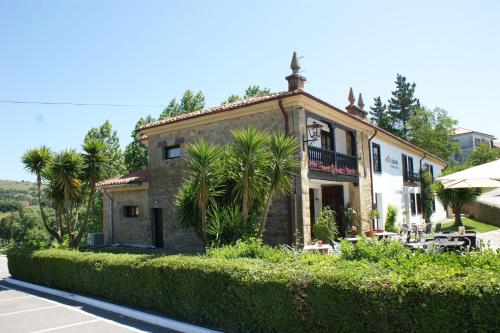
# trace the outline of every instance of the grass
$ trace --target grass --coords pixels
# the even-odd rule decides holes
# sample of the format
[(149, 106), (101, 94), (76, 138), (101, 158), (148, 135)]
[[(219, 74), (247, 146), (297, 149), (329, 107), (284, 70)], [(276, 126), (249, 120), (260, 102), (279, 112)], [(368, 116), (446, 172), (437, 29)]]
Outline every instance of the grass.
[(5, 217), (6, 217), (11, 213), (9, 212), (1, 212), (0, 210), (0, 220), (4, 218)]
[(10, 189), (18, 191), (30, 191), (33, 186), (35, 186), (35, 184), (30, 182), (26, 182), (9, 180), (0, 180), (0, 188), (6, 189)]
[[(462, 218), (462, 222), (465, 227), (466, 230), (472, 230), (477, 232), (478, 233), (482, 233), (492, 231), (499, 229), (499, 227), (491, 225), (481, 222), (468, 218)], [(454, 226), (454, 221), (452, 221), (442, 225), (442, 231), (458, 231), (458, 227)]]

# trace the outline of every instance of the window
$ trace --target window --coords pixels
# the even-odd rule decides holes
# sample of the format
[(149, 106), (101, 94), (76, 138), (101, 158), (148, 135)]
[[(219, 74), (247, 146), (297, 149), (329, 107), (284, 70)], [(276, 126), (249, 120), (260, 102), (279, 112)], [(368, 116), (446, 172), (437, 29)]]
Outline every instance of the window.
[(413, 176), (414, 172), (413, 159), (412, 157), (408, 157), (408, 172), (411, 177)]
[(331, 136), (329, 132), (322, 130), (321, 131), (321, 147), (322, 149), (331, 151), (332, 150), (331, 141)]
[(137, 206), (125, 206), (124, 209), (124, 213), (125, 217), (138, 217), (139, 215), (139, 207)]
[(417, 214), (422, 214), (421, 201), (421, 195), (422, 194), (418, 193), (416, 195), (416, 208)]
[(402, 154), (402, 164), (403, 180), (406, 181), (408, 180), (408, 163), (407, 156), (404, 154)]
[(475, 146), (479, 146), (481, 144), (481, 140), (479, 138), (475, 138), (474, 140)]
[(411, 210), (411, 215), (416, 215), (416, 202), (415, 195), (414, 193), (410, 193)]
[(181, 157), (181, 150), (180, 145), (176, 145), (172, 146), (169, 146), (165, 147), (165, 159), (172, 159)]
[(354, 140), (354, 133), (350, 131), (346, 131), (346, 154), (353, 156), (356, 156)]
[(379, 173), (382, 171), (381, 166), (381, 160), (380, 145), (375, 143), (372, 143), (372, 152), (373, 164), (373, 168), (374, 172), (378, 172)]

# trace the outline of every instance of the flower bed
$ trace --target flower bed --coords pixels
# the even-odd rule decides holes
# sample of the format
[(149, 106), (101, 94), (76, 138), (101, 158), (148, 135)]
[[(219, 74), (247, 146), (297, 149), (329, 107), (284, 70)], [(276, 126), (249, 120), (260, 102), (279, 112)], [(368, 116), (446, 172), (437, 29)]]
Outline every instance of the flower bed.
[(354, 169), (346, 167), (342, 168), (339, 168), (334, 165), (324, 165), (320, 163), (313, 161), (309, 160), (309, 167), (312, 169), (320, 170), (321, 171), (328, 172), (334, 175), (343, 175), (354, 176), (358, 176), (358, 172)]

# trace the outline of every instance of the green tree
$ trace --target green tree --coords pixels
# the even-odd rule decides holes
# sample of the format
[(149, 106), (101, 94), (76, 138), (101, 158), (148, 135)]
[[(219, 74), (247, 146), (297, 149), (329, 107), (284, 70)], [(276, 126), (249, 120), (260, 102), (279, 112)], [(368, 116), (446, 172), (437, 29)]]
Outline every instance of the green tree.
[(268, 213), (273, 199), (278, 194), (288, 195), (291, 193), (293, 184), (292, 177), (292, 171), (299, 166), (299, 161), (297, 156), (297, 152), (299, 148), (298, 144), (292, 136), (288, 136), (283, 133), (276, 132), (272, 134), (269, 139), (268, 145), (271, 153), (271, 159), (266, 173), (269, 177), (269, 192), (266, 197), (264, 207), (264, 211), (257, 236), (261, 238), (266, 225)]
[(58, 198), (62, 198), (62, 218), (65, 223), (66, 230), (69, 237), (69, 243), (73, 246), (78, 235), (77, 227), (78, 225), (78, 210), (79, 206), (84, 200), (83, 176), (85, 171), (85, 159), (73, 149), (63, 151), (55, 155), (48, 167), (46, 175), (50, 182), (52, 182), (52, 187), (58, 191)]
[(494, 161), (500, 158), (500, 150), (495, 148), (490, 147), (489, 143), (483, 143), (476, 147), (473, 151), (467, 158), (465, 165), (469, 167), (475, 166)]
[(421, 168), (420, 173), (421, 199), (421, 203), (423, 218), (425, 219), (426, 223), (430, 223), (430, 218), (432, 214), (433, 210), (434, 196), (433, 181), (431, 173), (429, 171), (425, 171)]
[(408, 138), (409, 126), (409, 119), (415, 112), (418, 107), (420, 107), (420, 103), (418, 99), (414, 97), (416, 84), (407, 82), (407, 78), (402, 75), (398, 74), (395, 82), (396, 86), (396, 90), (391, 93), (392, 95), (388, 102), (388, 108), (395, 125), (395, 134), (406, 140)]
[(192, 112), (204, 108), (205, 104), (205, 98), (203, 93), (199, 90), (196, 94), (191, 90), (189, 89), (185, 91), (179, 103), (176, 98), (172, 99), (167, 106), (160, 115), (159, 119), (169, 118), (180, 114)]
[(444, 109), (436, 108), (432, 111), (425, 108), (418, 108), (412, 116), (410, 117), (408, 122), (410, 130), (408, 137), (409, 141), (415, 145), (445, 160), (451, 160), (452, 156), (460, 151), (459, 145), (449, 135), (457, 121), (448, 116), (448, 113)]
[(186, 153), (186, 174), (187, 181), (194, 196), (195, 205), (198, 209), (201, 219), (203, 239), (207, 242), (207, 212), (209, 203), (217, 196), (222, 194), (223, 173), (223, 169), (220, 164), (222, 159), (222, 152), (220, 147), (209, 144), (205, 139), (201, 139), (193, 144), (186, 145), (185, 149)]
[[(462, 208), (464, 204), (474, 200), (481, 192), (479, 188), (467, 188), (445, 189), (441, 182), (437, 181), (434, 186), (434, 190), (438, 198), (445, 208), (450, 207), (455, 217), (454, 222), (454, 226), (462, 226), (462, 222), (461, 217)], [(458, 166), (456, 167), (448, 168), (442, 173), (445, 175), (460, 171), (461, 171), (467, 168), (466, 166)]]
[(131, 134), (133, 141), (127, 145), (124, 154), (125, 163), (127, 171), (130, 172), (143, 169), (147, 167), (148, 163), (148, 151), (147, 146), (140, 141), (139, 132), (136, 130), (140, 127), (156, 120), (150, 115), (146, 116), (145, 118), (142, 117), (138, 120), (135, 126), (135, 130)]
[(234, 181), (236, 193), (241, 200), (242, 214), (244, 223), (247, 224), (251, 203), (269, 190), (269, 176), (266, 171), (269, 170), (271, 155), (267, 146), (267, 137), (266, 133), (251, 127), (244, 129), (237, 129), (232, 131), (234, 141), (230, 150), (229, 167), (231, 178)]
[(254, 97), (264, 95), (270, 93), (270, 89), (268, 88), (261, 87), (258, 85), (250, 85), (245, 91), (245, 92), (242, 98), (238, 95), (233, 94), (229, 96), (226, 100), (221, 103), (225, 104), (233, 102), (251, 97)]
[(108, 162), (104, 154), (105, 148), (104, 142), (100, 140), (88, 139), (82, 146), (84, 153), (83, 152), (84, 166), (84, 175), (85, 185), (88, 192), (87, 207), (85, 218), (80, 225), (79, 230), (75, 235), (71, 247), (77, 247), (79, 244), (85, 232), (90, 219), (92, 210), (93, 210), (94, 198), (96, 191), (96, 183), (104, 179), (104, 171)]
[(395, 130), (393, 124), (392, 118), (387, 109), (387, 105), (383, 103), (380, 97), (376, 97), (374, 100), (374, 105), (370, 107), (371, 110), (369, 111), (370, 117), (370, 122), (374, 125), (393, 133)]
[(42, 194), (42, 175), (46, 172), (47, 168), (52, 161), (53, 157), (51, 150), (45, 146), (28, 150), (22, 157), (22, 161), (27, 171), (37, 176), (37, 194), (39, 207), (43, 225), (47, 231), (58, 243), (62, 244), (63, 240), (63, 230), (62, 226), (57, 226), (54, 228), (50, 226), (45, 210), (46, 204)]

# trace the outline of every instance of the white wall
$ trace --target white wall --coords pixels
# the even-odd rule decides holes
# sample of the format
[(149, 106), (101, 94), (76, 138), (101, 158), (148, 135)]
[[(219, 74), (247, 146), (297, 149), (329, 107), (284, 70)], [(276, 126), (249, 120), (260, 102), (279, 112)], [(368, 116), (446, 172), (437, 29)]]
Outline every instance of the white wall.
[[(416, 155), (404, 150), (397, 146), (381, 140), (375, 137), (372, 142), (380, 145), (381, 165), (382, 173), (373, 172), (373, 164), (372, 166), (373, 180), (374, 203), (376, 193), (382, 193), (382, 204), (381, 219), (379, 219), (379, 227), (383, 227), (387, 212), (388, 205), (392, 204), (398, 207), (398, 223), (402, 223), (403, 219), (403, 210), (407, 209), (410, 211), (409, 193), (420, 193), (420, 186), (404, 186), (403, 181), (402, 154), (413, 157), (414, 173), (420, 172), (420, 161), (423, 155)], [(431, 217), (432, 223), (446, 218), (446, 213), (443, 207), (436, 198), (436, 210)], [(422, 223), (422, 214), (411, 215), (411, 211), (406, 218), (406, 223)], [(422, 162), (422, 167), (425, 163), (433, 165), (434, 177), (438, 177), (442, 171), (442, 167), (425, 159)], [(372, 164), (374, 161), (372, 155)], [(370, 153), (372, 153), (371, 146)]]

